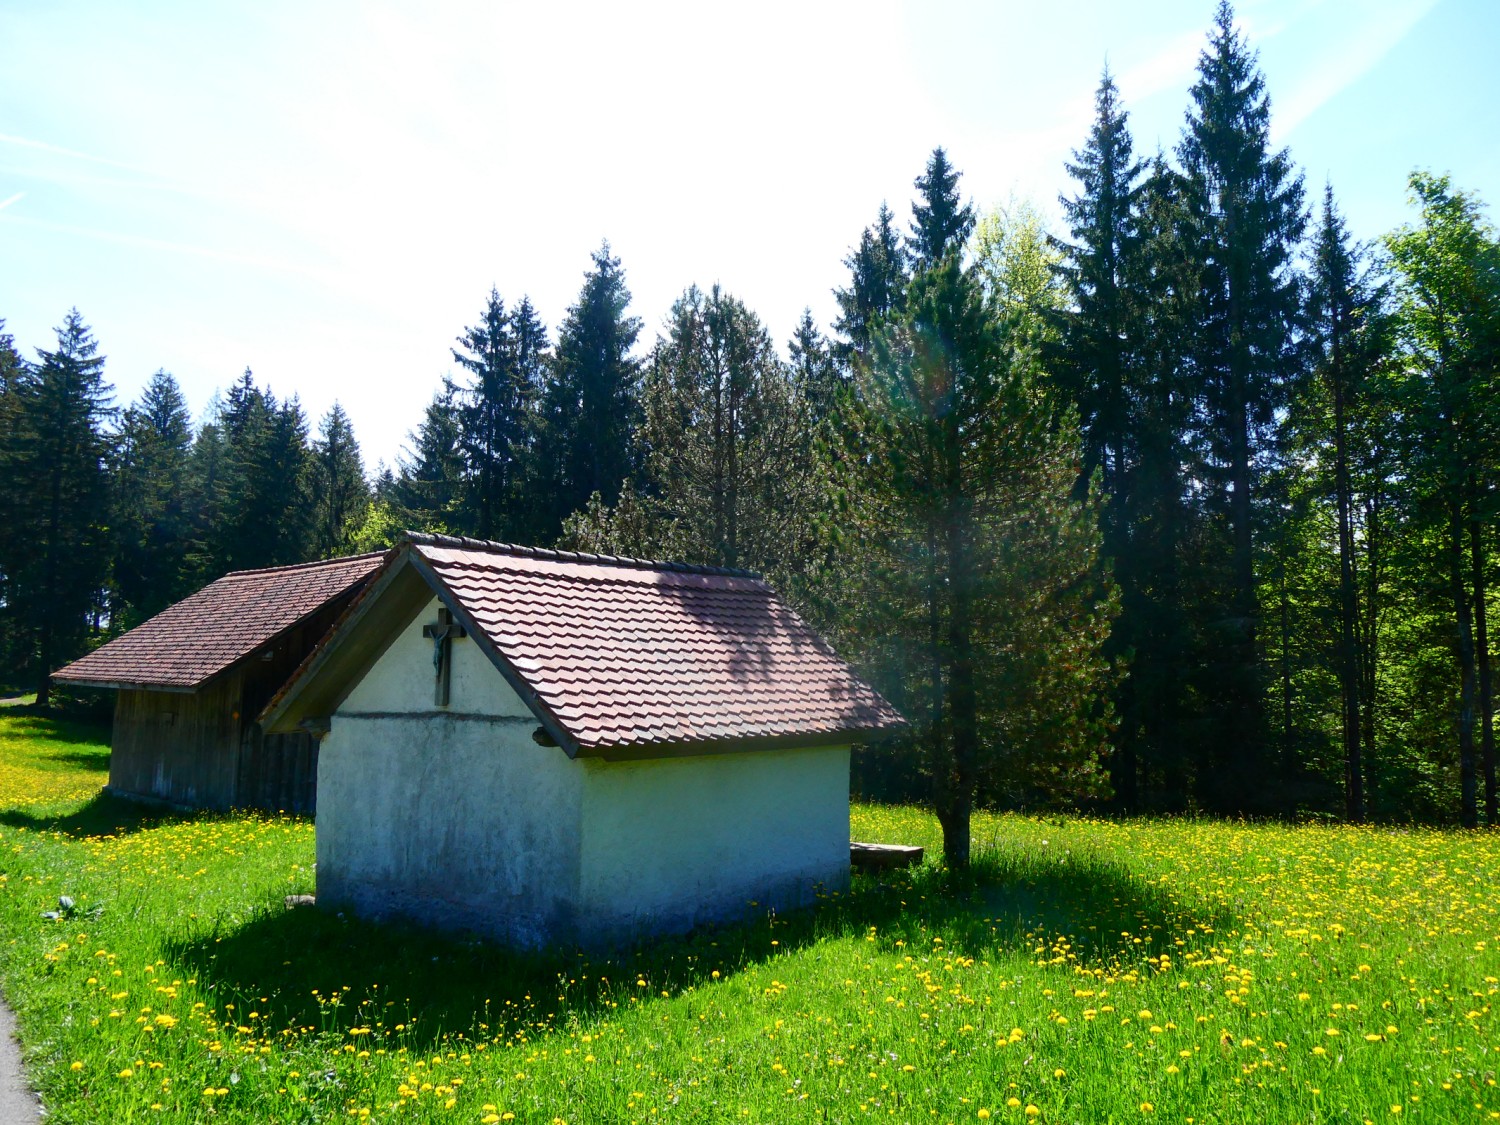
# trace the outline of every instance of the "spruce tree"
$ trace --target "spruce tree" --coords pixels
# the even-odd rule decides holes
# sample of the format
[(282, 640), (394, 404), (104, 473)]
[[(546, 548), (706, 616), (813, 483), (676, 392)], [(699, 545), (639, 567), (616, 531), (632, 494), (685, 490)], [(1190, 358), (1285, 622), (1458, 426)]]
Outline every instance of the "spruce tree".
[(455, 532), (459, 530), (457, 512), (463, 488), (463, 462), (457, 386), (445, 379), (426, 410), (421, 424), (409, 438), (408, 449), (401, 458), (392, 497), (394, 504), (413, 529), (433, 532)]
[(1110, 654), (1129, 658), (1128, 672), (1116, 696), (1119, 719), (1110, 771), (1119, 806), (1129, 813), (1152, 807), (1178, 813), (1189, 807), (1198, 764), (1205, 756), (1198, 675), (1203, 659), (1194, 619), (1204, 568), (1202, 522), (1192, 503), (1184, 467), (1188, 464), (1193, 398), (1191, 357), (1195, 346), (1200, 271), (1185, 217), (1187, 186), (1159, 154), (1151, 163), (1138, 195), (1140, 241), (1135, 253), (1124, 260), (1125, 287), (1133, 301), (1127, 351), (1129, 435), (1126, 441), (1128, 483), (1109, 526), (1115, 577), (1121, 589), (1121, 612), (1110, 640)]
[(972, 205), (962, 201), (957, 188), (960, 173), (949, 163), (945, 150), (938, 146), (930, 156), (924, 174), (914, 182), (919, 195), (912, 205), (913, 219), (907, 244), (907, 258), (912, 272), (937, 265), (953, 250), (961, 253), (976, 222)]
[(788, 345), (791, 377), (808, 413), (807, 423), (810, 431), (819, 429), (835, 408), (846, 381), (831, 344), (818, 329), (810, 309), (805, 308)]
[[(807, 494), (810, 459), (802, 402), (761, 321), (741, 301), (716, 286), (706, 294), (692, 286), (673, 306), (667, 338), (658, 343), (643, 388), (643, 423), (638, 437), (643, 466), (640, 502), (653, 527), (649, 543), (615, 543), (611, 549), (632, 553), (653, 553), (717, 566), (748, 567), (779, 574), (801, 562), (802, 533), (810, 517)], [(576, 538), (583, 524), (569, 525)]]
[(193, 432), (186, 402), (174, 377), (161, 369), (154, 374), (138, 401), (125, 411), (114, 444), (113, 468), (114, 612), (116, 628), (132, 627), (193, 591), (196, 577), (189, 560), (197, 551), (190, 483)]
[(890, 208), (883, 201), (874, 225), (862, 231), (859, 244), (843, 262), (850, 271), (850, 283), (847, 289), (835, 290), (835, 298), (841, 311), (833, 327), (843, 338), (839, 351), (841, 358), (847, 362), (867, 356), (876, 324), (896, 311), (904, 294), (907, 282), (906, 254)]
[[(32, 373), (14, 345), (13, 337), (4, 330), (4, 320), (0, 318), (0, 525), (9, 530), (0, 539), (0, 657), (10, 669), (23, 667), (25, 657), (17, 650), (20, 615), (13, 611), (16, 596), (12, 591), (13, 577), (26, 547), (17, 535), (21, 510), (23, 453), (26, 415), (21, 405)], [(12, 676), (6, 676), (5, 681), (13, 684)]]
[(21, 444), (15, 482), (19, 487), (19, 520), (8, 532), (27, 547), (13, 565), (8, 593), (14, 596), (13, 610), (25, 615), (20, 631), (29, 638), (30, 668), (38, 684), (37, 702), (44, 707), (49, 700), (49, 672), (82, 652), (101, 613), (110, 560), (106, 425), (113, 416), (112, 389), (103, 379), (104, 358), (77, 309), (73, 309), (58, 329), (55, 350), (39, 350), (35, 379), (25, 380), (21, 404)]
[(1368, 388), (1385, 353), (1385, 323), (1382, 287), (1373, 279), (1364, 248), (1353, 242), (1337, 209), (1330, 184), (1325, 190), (1320, 220), (1313, 239), (1308, 299), (1310, 341), (1315, 352), (1316, 398), (1315, 432), (1322, 438), (1324, 493), (1331, 493), (1337, 530), (1338, 587), (1335, 601), (1338, 626), (1336, 663), (1340, 698), (1340, 732), (1345, 768), (1345, 814), (1350, 821), (1363, 820), (1366, 810), (1363, 726), (1369, 722), (1374, 700), (1365, 696), (1361, 664), (1360, 582), (1357, 541), (1362, 479), (1360, 419), (1367, 411)]
[(364, 522), (371, 497), (369, 486), (365, 479), (362, 458), (349, 416), (336, 401), (319, 424), (319, 432), (310, 452), (312, 515), (312, 551), (319, 559), (352, 553), (355, 534)]
[(201, 458), (195, 447), (195, 457), (208, 492), (205, 505), (212, 521), (207, 579), (228, 571), (267, 567), (304, 561), (311, 551), (308, 427), (298, 399), (279, 404), (271, 390), (257, 387), (248, 369), (220, 403), (211, 435), (200, 434)]
[(1301, 296), (1293, 261), (1305, 226), (1302, 183), (1286, 152), (1270, 148), (1270, 104), (1255, 55), (1234, 27), (1230, 4), (1221, 0), (1208, 46), (1200, 56), (1185, 132), (1178, 150), (1187, 187), (1187, 219), (1201, 271), (1194, 370), (1199, 387), (1198, 468), (1215, 518), (1227, 525), (1223, 586), (1206, 615), (1216, 674), (1209, 690), (1218, 729), (1210, 741), (1215, 758), (1200, 775), (1200, 795), (1209, 807), (1225, 813), (1269, 808), (1276, 795), (1267, 775), (1255, 560), (1256, 485), (1258, 472), (1276, 449), (1279, 410), (1285, 405), (1302, 361), (1297, 331)]
[(465, 529), (483, 539), (502, 538), (515, 532), (530, 433), (527, 422), (546, 336), (528, 300), (521, 305), (524, 341), (511, 314), (507, 313), (500, 295), (492, 287), (480, 323), (465, 330), (453, 352), (454, 359), (472, 375), (472, 382), (465, 390), (459, 414), (466, 470)]
[(556, 537), (567, 514), (585, 509), (596, 492), (605, 506), (613, 504), (635, 469), (631, 437), (639, 411), (641, 364), (631, 355), (641, 328), (641, 320), (628, 314), (630, 296), (621, 264), (606, 242), (592, 256), (593, 268), (587, 272), (577, 302), (570, 307), (562, 324), (537, 420), (537, 460), (545, 473), (537, 532), (544, 541)]
[(1144, 165), (1134, 159), (1127, 112), (1121, 107), (1114, 80), (1106, 68), (1095, 96), (1095, 119), (1086, 142), (1065, 167), (1078, 185), (1078, 195), (1060, 197), (1071, 240), (1059, 244), (1064, 256), (1061, 268), (1072, 304), (1061, 324), (1062, 339), (1054, 357), (1061, 387), (1077, 407), (1083, 439), (1082, 475), (1086, 480), (1098, 469), (1106, 500), (1104, 531), (1107, 551), (1113, 558), (1125, 548), (1124, 513), (1129, 509), (1130, 471), (1136, 458), (1131, 444), (1132, 343), (1138, 332), (1137, 313), (1130, 282), (1138, 240), (1137, 209)]

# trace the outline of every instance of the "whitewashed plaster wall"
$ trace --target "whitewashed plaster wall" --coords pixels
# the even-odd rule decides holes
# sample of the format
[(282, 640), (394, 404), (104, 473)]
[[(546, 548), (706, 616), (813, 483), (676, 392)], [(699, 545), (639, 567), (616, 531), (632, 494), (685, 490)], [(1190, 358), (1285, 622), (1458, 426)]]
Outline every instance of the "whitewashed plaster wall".
[(576, 943), (595, 945), (742, 917), (751, 903), (783, 909), (811, 902), (817, 887), (847, 889), (849, 874), (848, 790), (849, 752), (845, 747), (738, 753), (618, 763), (568, 757), (562, 749), (534, 743), (535, 717), (472, 640), (454, 641), (450, 706), (433, 706), (432, 641), (421, 636), (422, 626), (437, 619), (436, 598), (396, 638), (336, 712), (319, 754), (316, 882), (320, 904), (374, 918), (402, 916), (442, 928), (469, 929), (521, 946)]
[(818, 888), (843, 891), (849, 886), (849, 748), (838, 747), (724, 754), (620, 763), (581, 758), (584, 772), (579, 918), (586, 942), (607, 942), (651, 933), (683, 931), (701, 923), (739, 920), (755, 902), (758, 909), (786, 909), (811, 903)]
[(317, 887), (320, 904), (375, 918), (405, 916), (440, 928), (472, 929), (525, 947), (572, 935), (580, 841), (581, 772), (561, 749), (537, 746), (530, 736), (538, 722), (471, 639), (453, 642), (450, 704), (445, 711), (433, 707), (432, 641), (421, 636), (422, 625), (436, 620), (436, 599), (395, 640), (336, 712), (318, 757)]

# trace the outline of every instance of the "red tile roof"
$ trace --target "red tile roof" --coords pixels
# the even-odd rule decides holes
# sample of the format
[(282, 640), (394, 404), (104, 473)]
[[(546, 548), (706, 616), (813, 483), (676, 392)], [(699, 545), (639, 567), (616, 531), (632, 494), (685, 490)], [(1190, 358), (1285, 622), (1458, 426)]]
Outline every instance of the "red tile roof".
[(367, 580), (379, 567), (385, 555), (377, 553), (290, 566), (230, 573), (81, 659), (53, 673), (54, 681), (95, 686), (134, 686), (192, 690), (246, 658), (288, 628)]
[(412, 548), (580, 753), (637, 750), (725, 741), (834, 741), (901, 727), (905, 720), (757, 576), (744, 572), (545, 551), (436, 536), (411, 536)]

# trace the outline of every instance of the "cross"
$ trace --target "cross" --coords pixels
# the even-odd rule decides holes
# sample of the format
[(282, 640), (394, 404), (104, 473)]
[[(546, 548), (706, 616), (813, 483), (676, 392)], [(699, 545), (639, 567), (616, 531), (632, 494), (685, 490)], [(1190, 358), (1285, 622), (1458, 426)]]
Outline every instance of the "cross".
[(456, 638), (462, 638), (467, 635), (466, 630), (460, 625), (454, 622), (450, 610), (443, 608), (438, 610), (438, 623), (423, 626), (423, 636), (432, 639), (434, 644), (433, 661), (435, 676), (434, 703), (444, 708), (449, 702), (451, 675), (451, 641)]

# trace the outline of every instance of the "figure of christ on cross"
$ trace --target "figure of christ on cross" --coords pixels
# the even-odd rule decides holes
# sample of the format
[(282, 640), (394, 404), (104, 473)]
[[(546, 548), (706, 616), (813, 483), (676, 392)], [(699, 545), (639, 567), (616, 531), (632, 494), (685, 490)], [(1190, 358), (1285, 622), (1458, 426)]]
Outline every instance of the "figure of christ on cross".
[(449, 704), (452, 656), (451, 643), (453, 639), (461, 639), (467, 635), (466, 630), (454, 621), (451, 613), (446, 607), (438, 610), (438, 623), (423, 626), (423, 636), (432, 639), (434, 644), (433, 661), (435, 676), (434, 704), (444, 708)]

